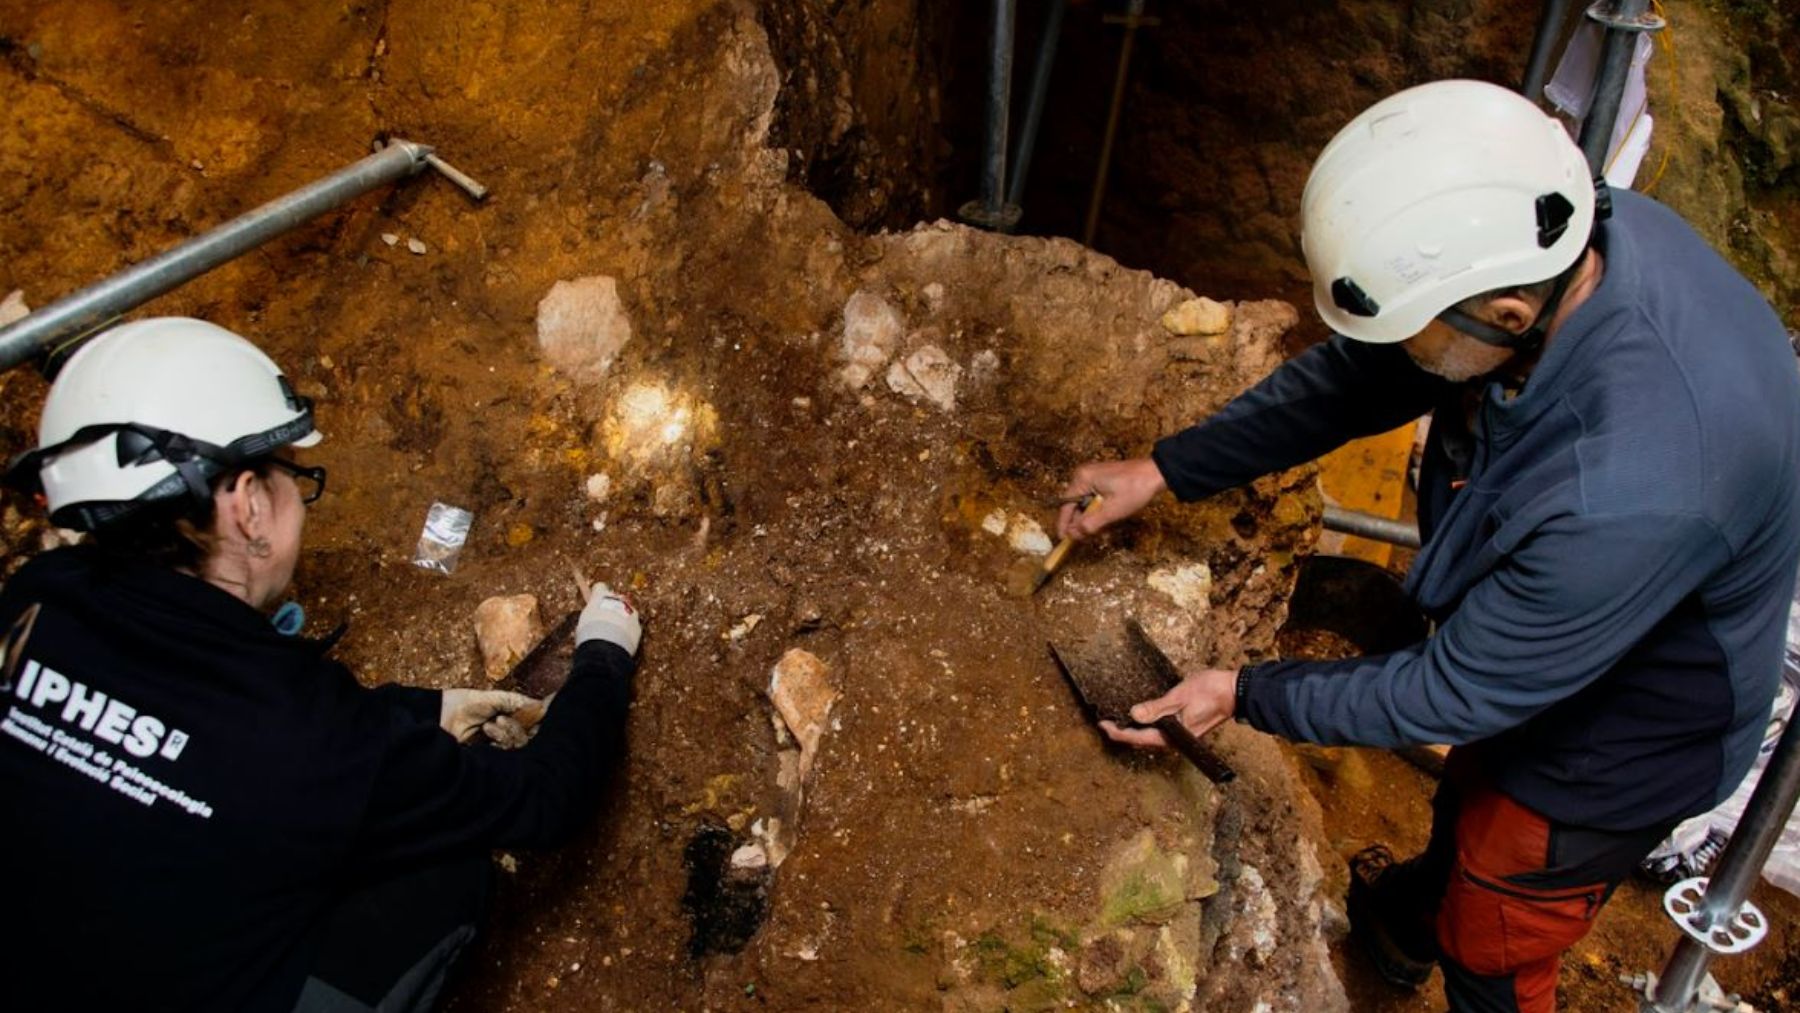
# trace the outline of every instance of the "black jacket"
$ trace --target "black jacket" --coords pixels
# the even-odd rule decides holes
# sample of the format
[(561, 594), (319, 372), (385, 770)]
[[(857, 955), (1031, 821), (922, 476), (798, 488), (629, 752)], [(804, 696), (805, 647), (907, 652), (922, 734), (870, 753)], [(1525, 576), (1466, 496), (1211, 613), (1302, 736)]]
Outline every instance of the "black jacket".
[(289, 1010), (311, 962), (308, 935), (346, 885), (405, 863), (555, 842), (592, 814), (621, 746), (634, 661), (605, 642), (581, 646), (570, 678), (531, 744), (517, 751), (461, 747), (437, 725), (440, 693), (399, 687), (364, 688), (315, 641), (279, 636), (258, 611), (199, 579), (77, 547), (33, 559), (0, 594), (0, 762), (0, 867), (7, 881), (0, 916), (0, 962), (9, 1008), (75, 1010)]

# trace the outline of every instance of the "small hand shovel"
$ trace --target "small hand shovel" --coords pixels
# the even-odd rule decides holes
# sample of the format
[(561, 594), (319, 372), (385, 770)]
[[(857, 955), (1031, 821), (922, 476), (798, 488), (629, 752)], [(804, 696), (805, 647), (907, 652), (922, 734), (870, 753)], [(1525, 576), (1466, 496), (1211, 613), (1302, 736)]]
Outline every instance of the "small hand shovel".
[[(518, 709), (511, 715), (522, 727), (529, 729), (541, 722), (555, 693), (560, 690), (569, 676), (575, 650), (573, 635), (581, 611), (577, 609), (565, 614), (511, 670), (501, 684), (536, 699), (534, 703)], [(574, 575), (577, 588), (584, 605), (591, 593), (586, 578), (577, 571)]]
[(1124, 645), (1114, 637), (1105, 635), (1073, 648), (1050, 643), (1049, 650), (1085, 707), (1096, 720), (1109, 720), (1128, 728), (1154, 727), (1214, 784), (1228, 783), (1236, 777), (1234, 770), (1183, 726), (1176, 715), (1167, 715), (1148, 726), (1137, 723), (1129, 716), (1132, 705), (1161, 696), (1180, 681), (1180, 673), (1135, 620), (1127, 620)]

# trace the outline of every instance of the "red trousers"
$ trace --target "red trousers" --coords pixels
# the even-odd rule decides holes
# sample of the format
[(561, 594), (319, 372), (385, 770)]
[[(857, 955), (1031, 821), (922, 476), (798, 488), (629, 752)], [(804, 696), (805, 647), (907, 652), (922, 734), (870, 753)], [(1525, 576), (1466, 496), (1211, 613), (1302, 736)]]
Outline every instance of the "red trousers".
[(1454, 756), (1435, 800), (1432, 839), (1426, 853), (1408, 863), (1409, 897), (1399, 898), (1415, 917), (1429, 919), (1435, 933), (1450, 1009), (1456, 1013), (1553, 1013), (1561, 954), (1585, 935), (1616, 886), (1671, 829), (1669, 821), (1633, 831), (1595, 830), (1549, 820), (1487, 784)]

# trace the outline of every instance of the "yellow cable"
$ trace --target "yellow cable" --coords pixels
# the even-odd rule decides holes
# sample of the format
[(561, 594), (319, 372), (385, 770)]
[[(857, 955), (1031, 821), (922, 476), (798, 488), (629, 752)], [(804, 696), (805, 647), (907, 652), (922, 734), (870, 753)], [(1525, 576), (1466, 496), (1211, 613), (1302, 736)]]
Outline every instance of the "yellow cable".
[[(1667, 90), (1672, 107), (1679, 92), (1678, 63), (1674, 45), (1673, 21), (1668, 16), (1662, 0), (1652, 0), (1652, 6), (1655, 13), (1664, 20), (1665, 27), (1658, 35), (1664, 47), (1669, 68), (1669, 86)], [(1671, 157), (1671, 147), (1665, 139), (1658, 169), (1650, 180), (1639, 192), (1648, 195), (1652, 192), (1663, 177), (1669, 165)]]

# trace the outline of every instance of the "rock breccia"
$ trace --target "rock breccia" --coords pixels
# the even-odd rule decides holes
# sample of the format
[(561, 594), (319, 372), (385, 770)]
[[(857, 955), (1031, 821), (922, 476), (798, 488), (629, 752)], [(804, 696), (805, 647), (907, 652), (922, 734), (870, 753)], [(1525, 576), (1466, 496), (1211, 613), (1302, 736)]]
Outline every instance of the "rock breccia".
[(892, 358), (906, 329), (898, 312), (883, 297), (861, 289), (847, 300), (842, 312), (843, 332), (841, 348), (847, 364), (839, 374), (843, 382), (852, 389), (860, 389)]
[(616, 279), (608, 276), (589, 276), (555, 283), (538, 305), (536, 323), (538, 340), (545, 357), (556, 369), (580, 381), (595, 382), (603, 378), (632, 336), (632, 324), (618, 294)]

